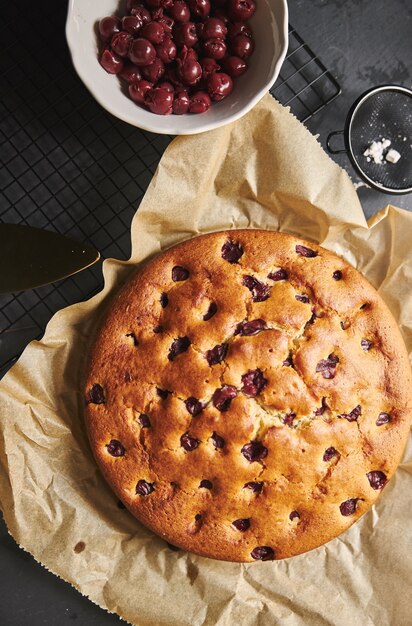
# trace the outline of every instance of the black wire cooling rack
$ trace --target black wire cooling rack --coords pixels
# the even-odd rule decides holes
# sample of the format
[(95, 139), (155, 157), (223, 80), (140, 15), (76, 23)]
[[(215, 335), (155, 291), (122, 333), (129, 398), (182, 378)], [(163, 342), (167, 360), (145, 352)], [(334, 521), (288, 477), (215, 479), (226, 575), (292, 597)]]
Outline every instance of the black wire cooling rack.
[(285, 106), (290, 106), (292, 111), (300, 121), (304, 122), (320, 111), (341, 93), (341, 88), (336, 80), (292, 26), (289, 26), (289, 46), (286, 58), (282, 66), (278, 79), (269, 92)]
[[(28, 0), (3, 3), (0, 30), (0, 222), (20, 223), (57, 231), (81, 241), (88, 241), (100, 251), (102, 259), (109, 257), (124, 259), (130, 256), (130, 224), (161, 157), (171, 138), (142, 131), (117, 120), (99, 106), (78, 78), (72, 66), (64, 36), (67, 3), (45, 0), (34, 7)], [(101, 262), (75, 276), (45, 287), (20, 293), (0, 296), (0, 375), (6, 371), (30, 340), (41, 336), (48, 321), (56, 311), (70, 304), (86, 299), (99, 290), (102, 282)], [(300, 121), (306, 121), (340, 93), (338, 83), (294, 29), (290, 28), (290, 46), (280, 77), (270, 91), (282, 104), (289, 105)]]

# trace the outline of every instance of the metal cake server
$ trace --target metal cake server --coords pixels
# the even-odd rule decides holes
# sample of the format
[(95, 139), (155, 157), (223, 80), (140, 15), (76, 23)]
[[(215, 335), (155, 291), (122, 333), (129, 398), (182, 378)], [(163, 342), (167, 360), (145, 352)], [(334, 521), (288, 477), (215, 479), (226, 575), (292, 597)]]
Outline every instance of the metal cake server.
[(100, 256), (98, 251), (88, 244), (81, 243), (57, 233), (24, 225), (14, 224), (0, 224), (0, 293), (16, 292), (41, 286), (67, 277), (87, 268), (99, 260)]

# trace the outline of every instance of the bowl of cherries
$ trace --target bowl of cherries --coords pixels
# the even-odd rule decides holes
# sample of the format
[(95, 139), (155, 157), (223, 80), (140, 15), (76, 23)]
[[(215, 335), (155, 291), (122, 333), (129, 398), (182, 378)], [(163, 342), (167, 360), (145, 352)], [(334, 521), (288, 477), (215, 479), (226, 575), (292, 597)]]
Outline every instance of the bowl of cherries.
[(75, 69), (86, 86), (101, 105), (118, 118), (135, 126), (152, 132), (177, 135), (199, 133), (219, 127), (242, 117), (262, 98), (275, 81), (286, 54), (288, 42), (288, 17), (286, 0), (122, 0), (69, 0), (66, 35)]

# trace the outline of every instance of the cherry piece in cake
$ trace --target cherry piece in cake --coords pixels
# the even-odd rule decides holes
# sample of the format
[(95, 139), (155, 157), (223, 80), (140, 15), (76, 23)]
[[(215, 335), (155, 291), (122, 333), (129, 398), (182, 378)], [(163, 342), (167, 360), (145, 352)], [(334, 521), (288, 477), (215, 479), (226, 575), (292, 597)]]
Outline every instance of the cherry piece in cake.
[(383, 471), (375, 470), (367, 473), (366, 475), (370, 484), (373, 489), (378, 490), (383, 489), (387, 482), (387, 478)]
[(210, 366), (216, 365), (224, 360), (226, 356), (228, 348), (228, 343), (222, 343), (224, 344), (216, 345), (213, 349), (206, 351), (206, 358), (209, 365)]
[(174, 266), (172, 269), (172, 280), (175, 282), (179, 282), (184, 281), (188, 279), (190, 274), (188, 270), (185, 268), (181, 266)]
[(255, 462), (263, 460), (268, 454), (268, 449), (264, 446), (262, 442), (256, 440), (244, 445), (241, 450), (242, 455), (250, 462)]
[(257, 494), (261, 493), (264, 484), (263, 481), (251, 481), (244, 484), (243, 489), (248, 489)]
[(390, 422), (391, 421), (391, 417), (388, 413), (382, 412), (381, 412), (378, 417), (376, 421), (376, 425), (379, 426), (381, 426)]
[(321, 373), (325, 379), (330, 379), (334, 378), (336, 372), (336, 368), (339, 362), (339, 358), (336, 354), (332, 353), (326, 358), (328, 359), (323, 359), (319, 361), (316, 367), (316, 372)]
[(168, 357), (169, 360), (172, 361), (179, 355), (187, 351), (191, 343), (188, 337), (184, 336), (185, 337), (178, 337), (173, 341), (169, 350)]
[(251, 555), (254, 560), (259, 560), (263, 561), (274, 560), (275, 558), (275, 553), (273, 549), (271, 547), (267, 546), (258, 546), (252, 550)]
[(239, 518), (241, 519), (234, 520), (231, 524), (233, 528), (241, 532), (244, 532), (250, 528), (250, 519), (248, 518)]
[(252, 276), (246, 275), (243, 277), (242, 284), (249, 289), (252, 294), (252, 300), (255, 302), (261, 302), (267, 300), (269, 296), (270, 290), (270, 286), (261, 282)]
[(142, 479), (137, 482), (137, 483), (135, 491), (137, 495), (143, 496), (147, 496), (148, 495), (154, 491), (154, 483), (150, 483), (143, 479)]
[(237, 325), (234, 335), (238, 334), (242, 336), (252, 336), (257, 334), (262, 330), (266, 329), (266, 322), (261, 319), (250, 320), (252, 321), (242, 322)]
[(194, 450), (199, 446), (200, 442), (199, 440), (193, 437), (187, 432), (185, 434), (181, 436), (180, 441), (182, 447), (183, 447), (186, 452), (190, 452)]
[(212, 398), (214, 406), (221, 412), (225, 412), (229, 409), (231, 402), (237, 395), (237, 390), (234, 386), (227, 385), (220, 388), (216, 389), (214, 393)]
[(327, 462), (338, 455), (338, 454), (337, 450), (333, 447), (330, 447), (326, 449), (323, 456), (323, 461)]
[(340, 511), (343, 516), (348, 516), (353, 515), (356, 511), (357, 506), (358, 498), (350, 498), (340, 504)]
[(295, 249), (297, 253), (301, 256), (308, 258), (312, 258), (317, 256), (319, 254), (314, 250), (309, 248), (303, 245), (296, 245)]
[(211, 439), (215, 448), (218, 449), (223, 449), (225, 445), (225, 441), (223, 437), (219, 435), (214, 431), (211, 436)]
[(125, 448), (119, 440), (113, 439), (106, 445), (106, 446), (108, 453), (114, 457), (120, 457), (125, 455)]
[(228, 239), (223, 245), (221, 250), (222, 258), (232, 264), (237, 263), (242, 256), (244, 252), (243, 248), (241, 244)]
[(94, 384), (91, 388), (89, 392), (89, 402), (93, 404), (101, 404), (105, 403), (105, 396), (103, 388), (100, 384)]
[(358, 405), (349, 413), (345, 414), (346, 413), (340, 414), (339, 413), (338, 418), (343, 418), (350, 422), (355, 421), (358, 419), (361, 414), (361, 407), (362, 406)]
[(186, 408), (190, 415), (195, 416), (199, 415), (202, 411), (203, 409), (203, 405), (197, 398), (193, 397), (189, 397), (186, 401), (185, 399), (185, 404)]
[(242, 383), (242, 392), (246, 395), (251, 397), (255, 397), (261, 393), (261, 392), (267, 384), (267, 380), (264, 376), (262, 371), (258, 368), (254, 370), (250, 370), (246, 373), (242, 375), (241, 379)]
[(215, 302), (211, 302), (207, 311), (203, 316), (203, 321), (208, 321), (216, 314), (217, 310), (217, 306)]

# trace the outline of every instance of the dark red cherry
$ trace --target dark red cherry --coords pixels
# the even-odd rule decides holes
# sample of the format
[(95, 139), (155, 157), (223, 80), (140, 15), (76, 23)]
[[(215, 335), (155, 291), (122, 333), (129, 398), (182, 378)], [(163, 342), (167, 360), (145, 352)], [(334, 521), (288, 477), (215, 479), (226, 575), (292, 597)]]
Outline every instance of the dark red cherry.
[(156, 83), (160, 80), (164, 73), (164, 64), (160, 59), (156, 57), (150, 65), (144, 66), (141, 68), (141, 72), (144, 79), (148, 80), (149, 82)]
[(188, 0), (189, 7), (192, 15), (197, 18), (206, 18), (209, 14), (211, 9), (211, 5), (210, 0)]
[(140, 104), (144, 103), (146, 93), (154, 86), (151, 83), (145, 80), (140, 80), (129, 85), (129, 94), (132, 100)]
[(206, 92), (202, 91), (198, 91), (190, 96), (189, 113), (203, 113), (209, 110), (211, 104), (211, 100), (209, 96)]
[(164, 81), (157, 83), (157, 87), (161, 87), (164, 88), (174, 95), (175, 90), (173, 85), (170, 82)]
[(229, 75), (221, 72), (217, 72), (210, 75), (207, 82), (208, 92), (212, 100), (216, 101), (220, 101), (227, 97), (232, 92), (233, 86), (233, 81)]
[(228, 56), (220, 60), (220, 63), (223, 70), (227, 74), (231, 77), (237, 77), (245, 73), (247, 69), (247, 65), (245, 61), (239, 57), (233, 56)]
[(198, 40), (198, 38), (195, 24), (192, 22), (187, 22), (183, 23), (177, 23), (174, 27), (173, 32), (174, 40), (177, 46), (180, 47), (184, 46), (191, 47), (195, 46)]
[(173, 103), (173, 113), (179, 115), (187, 113), (189, 109), (190, 100), (187, 91), (183, 90), (178, 90), (180, 91), (176, 91)]
[(251, 29), (248, 25), (243, 22), (235, 22), (228, 25), (228, 38), (230, 42), (236, 37), (241, 34), (246, 36), (252, 39), (252, 33)]
[(231, 45), (231, 50), (233, 55), (241, 58), (242, 59), (247, 59), (253, 54), (254, 50), (254, 40), (243, 34), (240, 34), (232, 40)]
[(130, 14), (139, 18), (142, 24), (142, 25), (147, 23), (151, 21), (151, 17), (150, 13), (144, 6), (140, 4), (139, 6), (135, 6), (135, 7), (131, 9)]
[(123, 70), (124, 62), (122, 58), (114, 52), (107, 47), (103, 52), (100, 59), (100, 63), (105, 70), (111, 74), (118, 74)]
[(203, 51), (206, 56), (217, 60), (221, 59), (225, 56), (227, 48), (225, 43), (223, 39), (219, 38), (214, 38), (212, 39), (208, 39), (204, 41), (203, 46)]
[(167, 64), (172, 62), (176, 58), (177, 50), (176, 45), (170, 37), (166, 37), (163, 42), (156, 46), (156, 52), (158, 57), (163, 63)]
[(130, 48), (129, 55), (130, 60), (138, 66), (142, 66), (149, 65), (153, 62), (156, 57), (156, 51), (152, 43), (146, 39), (142, 38), (135, 39)]
[(219, 38), (224, 39), (227, 34), (227, 27), (223, 21), (215, 17), (209, 17), (204, 23), (202, 34), (202, 38), (206, 40), (214, 38)]
[(133, 16), (129, 15), (122, 18), (122, 29), (127, 32), (133, 36), (137, 36), (137, 35), (141, 28), (143, 24), (142, 20), (137, 16)]
[(183, 83), (189, 86), (194, 86), (200, 80), (202, 72), (200, 64), (192, 58), (189, 58), (183, 61), (178, 69), (178, 74), (181, 79)]
[(190, 12), (189, 8), (187, 4), (184, 0), (176, 0), (168, 10), (171, 17), (177, 22), (186, 22), (190, 20)]
[(166, 35), (165, 31), (162, 25), (157, 22), (149, 22), (142, 27), (140, 34), (140, 36), (146, 39), (153, 44), (157, 45), (163, 42)]
[(174, 20), (169, 16), (165, 15), (157, 19), (158, 23), (160, 23), (163, 27), (166, 33), (166, 35), (171, 36), (173, 27), (174, 25)]
[(133, 41), (133, 38), (131, 34), (124, 31), (115, 34), (112, 38), (110, 45), (113, 51), (117, 54), (122, 57), (126, 57), (128, 54), (130, 46)]
[(245, 21), (249, 20), (254, 14), (256, 9), (256, 4), (254, 0), (228, 0), (228, 14), (232, 20)]
[(99, 22), (99, 31), (102, 41), (106, 42), (110, 41), (114, 34), (120, 32), (122, 26), (121, 21), (118, 17), (114, 16), (109, 16), (102, 18)]
[(119, 74), (120, 77), (128, 83), (132, 83), (141, 80), (141, 73), (139, 68), (135, 65), (125, 60), (124, 66), (122, 70)]
[(199, 61), (202, 68), (202, 78), (206, 80), (214, 73), (219, 71), (220, 69), (220, 65), (215, 61), (217, 60), (207, 57), (205, 57)]

